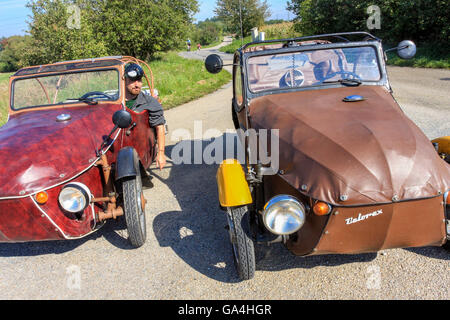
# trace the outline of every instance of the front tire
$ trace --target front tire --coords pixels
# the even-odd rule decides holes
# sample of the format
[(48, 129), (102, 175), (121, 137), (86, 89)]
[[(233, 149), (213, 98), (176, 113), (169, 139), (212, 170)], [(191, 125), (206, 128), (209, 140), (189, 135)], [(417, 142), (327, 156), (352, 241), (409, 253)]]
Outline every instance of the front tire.
[(243, 207), (228, 208), (227, 217), (230, 235), (230, 239), (232, 246), (235, 265), (240, 279), (243, 280), (248, 280), (254, 277), (256, 267), (255, 258), (255, 252), (253, 240), (249, 237), (250, 223), (248, 206), (241, 206)]
[(235, 128), (237, 131), (240, 127), (238, 117), (234, 107), (234, 103), (232, 103), (231, 111), (232, 115), (232, 120)]
[(137, 248), (142, 246), (146, 240), (146, 231), (145, 208), (145, 200), (143, 196), (142, 180), (140, 174), (136, 176), (122, 181), (124, 209), (124, 213), (129, 237), (129, 240), (133, 246)]

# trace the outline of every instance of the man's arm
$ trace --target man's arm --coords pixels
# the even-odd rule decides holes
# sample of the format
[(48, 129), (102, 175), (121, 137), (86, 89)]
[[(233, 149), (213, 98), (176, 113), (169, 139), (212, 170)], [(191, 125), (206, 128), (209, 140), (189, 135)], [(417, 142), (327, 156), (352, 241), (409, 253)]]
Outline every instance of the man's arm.
[(158, 152), (157, 156), (156, 161), (157, 166), (161, 169), (165, 166), (166, 162), (165, 153), (165, 123), (164, 112), (162, 107), (160, 103), (154, 98), (146, 95), (141, 92), (137, 99), (138, 106), (135, 110), (136, 112), (140, 112), (144, 110), (149, 110), (149, 126), (155, 128), (158, 147)]
[(157, 167), (158, 166), (161, 171), (164, 167), (166, 163), (165, 150), (165, 126), (163, 125), (159, 125), (155, 127), (157, 136), (158, 152), (156, 160)]

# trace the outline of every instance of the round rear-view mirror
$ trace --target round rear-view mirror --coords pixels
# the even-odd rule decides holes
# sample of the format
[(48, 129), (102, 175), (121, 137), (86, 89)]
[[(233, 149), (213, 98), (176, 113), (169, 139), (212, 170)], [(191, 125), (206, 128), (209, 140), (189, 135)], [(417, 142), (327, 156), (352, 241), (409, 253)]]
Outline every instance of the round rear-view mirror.
[(223, 62), (220, 56), (216, 54), (212, 54), (208, 56), (205, 61), (205, 66), (208, 72), (212, 73), (213, 74), (219, 73), (223, 68)]
[(416, 50), (416, 46), (414, 42), (409, 40), (405, 40), (401, 42), (400, 42), (397, 48), (397, 54), (400, 58), (405, 59), (409, 59), (413, 58), (416, 54), (417, 48)]
[(131, 124), (132, 123), (132, 119), (131, 115), (128, 111), (124, 110), (119, 110), (115, 112), (112, 119), (114, 124), (118, 127), (122, 129), (128, 128)]

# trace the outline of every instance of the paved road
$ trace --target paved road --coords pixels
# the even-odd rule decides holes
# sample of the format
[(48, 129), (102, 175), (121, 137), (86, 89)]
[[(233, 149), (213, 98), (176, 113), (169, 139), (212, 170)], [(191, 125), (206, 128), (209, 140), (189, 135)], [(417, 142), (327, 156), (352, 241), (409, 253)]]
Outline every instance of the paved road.
[[(281, 245), (257, 246), (257, 271), (253, 281), (239, 282), (235, 272), (223, 214), (217, 207), (218, 202), (215, 179), (217, 165), (174, 165), (172, 158), (164, 170), (153, 170), (154, 178), (145, 193), (148, 200), (147, 213), (148, 240), (142, 248), (134, 249), (128, 244), (124, 222), (111, 222), (98, 232), (82, 240), (20, 244), (0, 244), (0, 299), (397, 299), (450, 299), (449, 253), (435, 247), (387, 250), (379, 253), (356, 255), (329, 255), (302, 258), (293, 256)], [(407, 114), (431, 137), (450, 133), (448, 94), (450, 90), (450, 71), (398, 68), (389, 68), (391, 81), (396, 97)], [(213, 94), (166, 112), (170, 128), (167, 155), (172, 156), (181, 144), (175, 138), (183, 133), (190, 135), (186, 146), (195, 147), (195, 142), (202, 143), (203, 147), (212, 141), (207, 136), (227, 138), (233, 135), (230, 113), (231, 88), (229, 84)]]
[(213, 53), (218, 55), (225, 61), (227, 61), (232, 60), (233, 56), (234, 55), (230, 54), (224, 53), (218, 50), (221, 47), (231, 43), (232, 42), (232, 38), (227, 36), (228, 37), (224, 37), (222, 44), (206, 49), (198, 50), (184, 51), (179, 53), (179, 55), (185, 58), (191, 59), (204, 60), (209, 54), (213, 54)]

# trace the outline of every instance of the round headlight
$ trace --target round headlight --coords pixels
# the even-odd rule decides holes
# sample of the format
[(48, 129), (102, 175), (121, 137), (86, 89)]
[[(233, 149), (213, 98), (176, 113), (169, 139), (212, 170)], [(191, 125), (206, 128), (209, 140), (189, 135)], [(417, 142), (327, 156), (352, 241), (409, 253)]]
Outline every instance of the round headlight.
[(77, 213), (81, 212), (85, 210), (89, 204), (89, 199), (90, 199), (89, 195), (90, 193), (88, 188), (82, 184), (76, 183), (71, 183), (65, 186), (64, 186), (59, 195), (58, 199), (59, 203), (64, 210), (71, 213)]
[(291, 234), (299, 230), (304, 225), (306, 214), (305, 215), (306, 210), (303, 204), (293, 197), (286, 195), (280, 195), (271, 199), (266, 205), (263, 214), (263, 221), (267, 229), (271, 232), (278, 235), (286, 235)]

